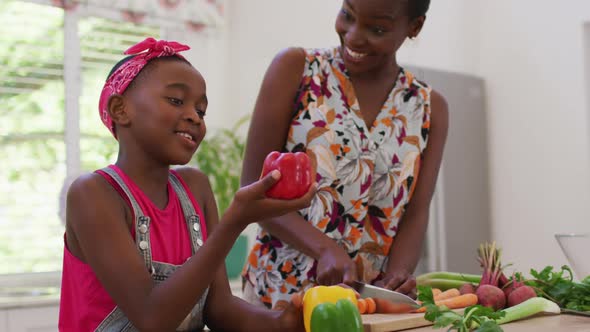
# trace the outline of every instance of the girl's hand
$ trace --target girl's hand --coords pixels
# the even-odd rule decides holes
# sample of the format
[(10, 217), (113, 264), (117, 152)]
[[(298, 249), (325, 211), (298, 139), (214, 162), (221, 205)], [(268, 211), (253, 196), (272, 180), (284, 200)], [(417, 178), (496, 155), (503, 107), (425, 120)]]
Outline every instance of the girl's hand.
[(237, 220), (244, 225), (266, 219), (282, 215), (308, 207), (311, 203), (311, 201), (317, 190), (317, 184), (313, 183), (305, 195), (299, 198), (291, 200), (286, 200), (267, 198), (265, 194), (280, 178), (281, 174), (278, 170), (274, 170), (259, 180), (238, 190), (233, 199), (228, 209), (228, 213), (232, 213), (233, 220)]
[(342, 283), (347, 284), (351, 284), (353, 281), (358, 280), (358, 277), (355, 263), (342, 248), (334, 246), (335, 247), (329, 247), (322, 252), (318, 260), (317, 267), (317, 282), (321, 285), (334, 285)]
[(273, 310), (278, 310), (282, 311), (279, 317), (280, 324), (281, 328), (280, 331), (295, 332), (301, 332), (305, 331), (303, 315), (303, 292), (300, 292), (292, 294), (290, 302), (282, 301), (277, 302)]
[(416, 280), (414, 276), (410, 273), (406, 271), (395, 271), (387, 274), (381, 279), (374, 282), (374, 285), (380, 287), (385, 288), (396, 291), (400, 293), (406, 294), (414, 299), (416, 298)]

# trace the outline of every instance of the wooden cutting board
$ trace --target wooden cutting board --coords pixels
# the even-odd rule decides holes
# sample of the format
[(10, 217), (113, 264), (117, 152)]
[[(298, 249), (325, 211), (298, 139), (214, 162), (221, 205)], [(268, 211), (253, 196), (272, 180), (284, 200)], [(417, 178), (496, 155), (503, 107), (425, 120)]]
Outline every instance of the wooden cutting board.
[(405, 314), (378, 314), (362, 315), (363, 326), (365, 332), (382, 332), (397, 331), (414, 328), (432, 325), (433, 323), (424, 319), (424, 313), (407, 313)]

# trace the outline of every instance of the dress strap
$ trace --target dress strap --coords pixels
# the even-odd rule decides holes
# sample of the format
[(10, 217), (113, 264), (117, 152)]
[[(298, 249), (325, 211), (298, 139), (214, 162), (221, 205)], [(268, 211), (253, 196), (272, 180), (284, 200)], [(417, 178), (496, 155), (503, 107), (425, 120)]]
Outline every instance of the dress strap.
[(120, 175), (113, 169), (109, 167), (106, 167), (100, 170), (110, 176), (120, 187), (127, 197), (132, 209), (135, 220), (135, 231), (136, 245), (144, 260), (146, 267), (151, 274), (153, 274), (154, 270), (152, 259), (151, 247), (149, 234), (150, 218), (144, 214), (139, 204), (132, 194), (129, 188)]
[(170, 171), (169, 179), (174, 190), (179, 198), (191, 239), (192, 247), (192, 255), (203, 245), (203, 237), (199, 215), (197, 214), (193, 205), (186, 191), (179, 178)]

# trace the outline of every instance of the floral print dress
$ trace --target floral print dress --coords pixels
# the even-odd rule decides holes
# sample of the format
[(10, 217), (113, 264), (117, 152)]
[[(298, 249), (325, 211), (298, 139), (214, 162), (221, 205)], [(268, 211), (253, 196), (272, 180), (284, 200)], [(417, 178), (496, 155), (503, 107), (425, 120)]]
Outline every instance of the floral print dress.
[[(309, 208), (299, 211), (303, 217), (345, 249), (356, 263), (359, 276), (365, 283), (377, 280), (386, 267), (387, 257), (397, 231), (398, 224), (413, 193), (420, 168), (423, 150), (426, 146), (430, 121), (430, 88), (414, 78), (410, 72), (401, 69), (394, 86), (371, 128), (368, 128), (360, 112), (359, 104), (338, 48), (306, 50), (306, 63), (285, 148), (289, 152), (306, 151), (317, 167), (318, 192)], [(252, 286), (262, 302), (269, 307), (282, 300), (289, 301), (290, 294), (315, 285), (317, 261), (283, 242), (260, 228), (242, 275)]]

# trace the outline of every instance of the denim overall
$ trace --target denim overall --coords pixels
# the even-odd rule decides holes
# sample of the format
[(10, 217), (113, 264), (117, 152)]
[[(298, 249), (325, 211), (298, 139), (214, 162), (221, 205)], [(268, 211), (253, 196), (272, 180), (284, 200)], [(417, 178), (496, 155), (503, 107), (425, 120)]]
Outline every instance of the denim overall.
[[(116, 181), (129, 199), (135, 218), (135, 227), (136, 245), (143, 259), (147, 269), (151, 272), (152, 279), (157, 284), (165, 280), (181, 266), (160, 262), (156, 262), (152, 260), (150, 241), (150, 218), (144, 215), (139, 205), (124, 182), (117, 172), (112, 169), (108, 168), (101, 169)], [(172, 173), (170, 173), (169, 180), (181, 203), (182, 208), (191, 239), (193, 255), (203, 244), (203, 239), (199, 216), (195, 211), (191, 201), (178, 178)], [(115, 331), (138, 331), (132, 324), (118, 306), (101, 322), (96, 331), (114, 332)], [(201, 298), (185, 319), (177, 329), (177, 331), (199, 331), (204, 328), (204, 324), (202, 315), (208, 291), (208, 287)]]

